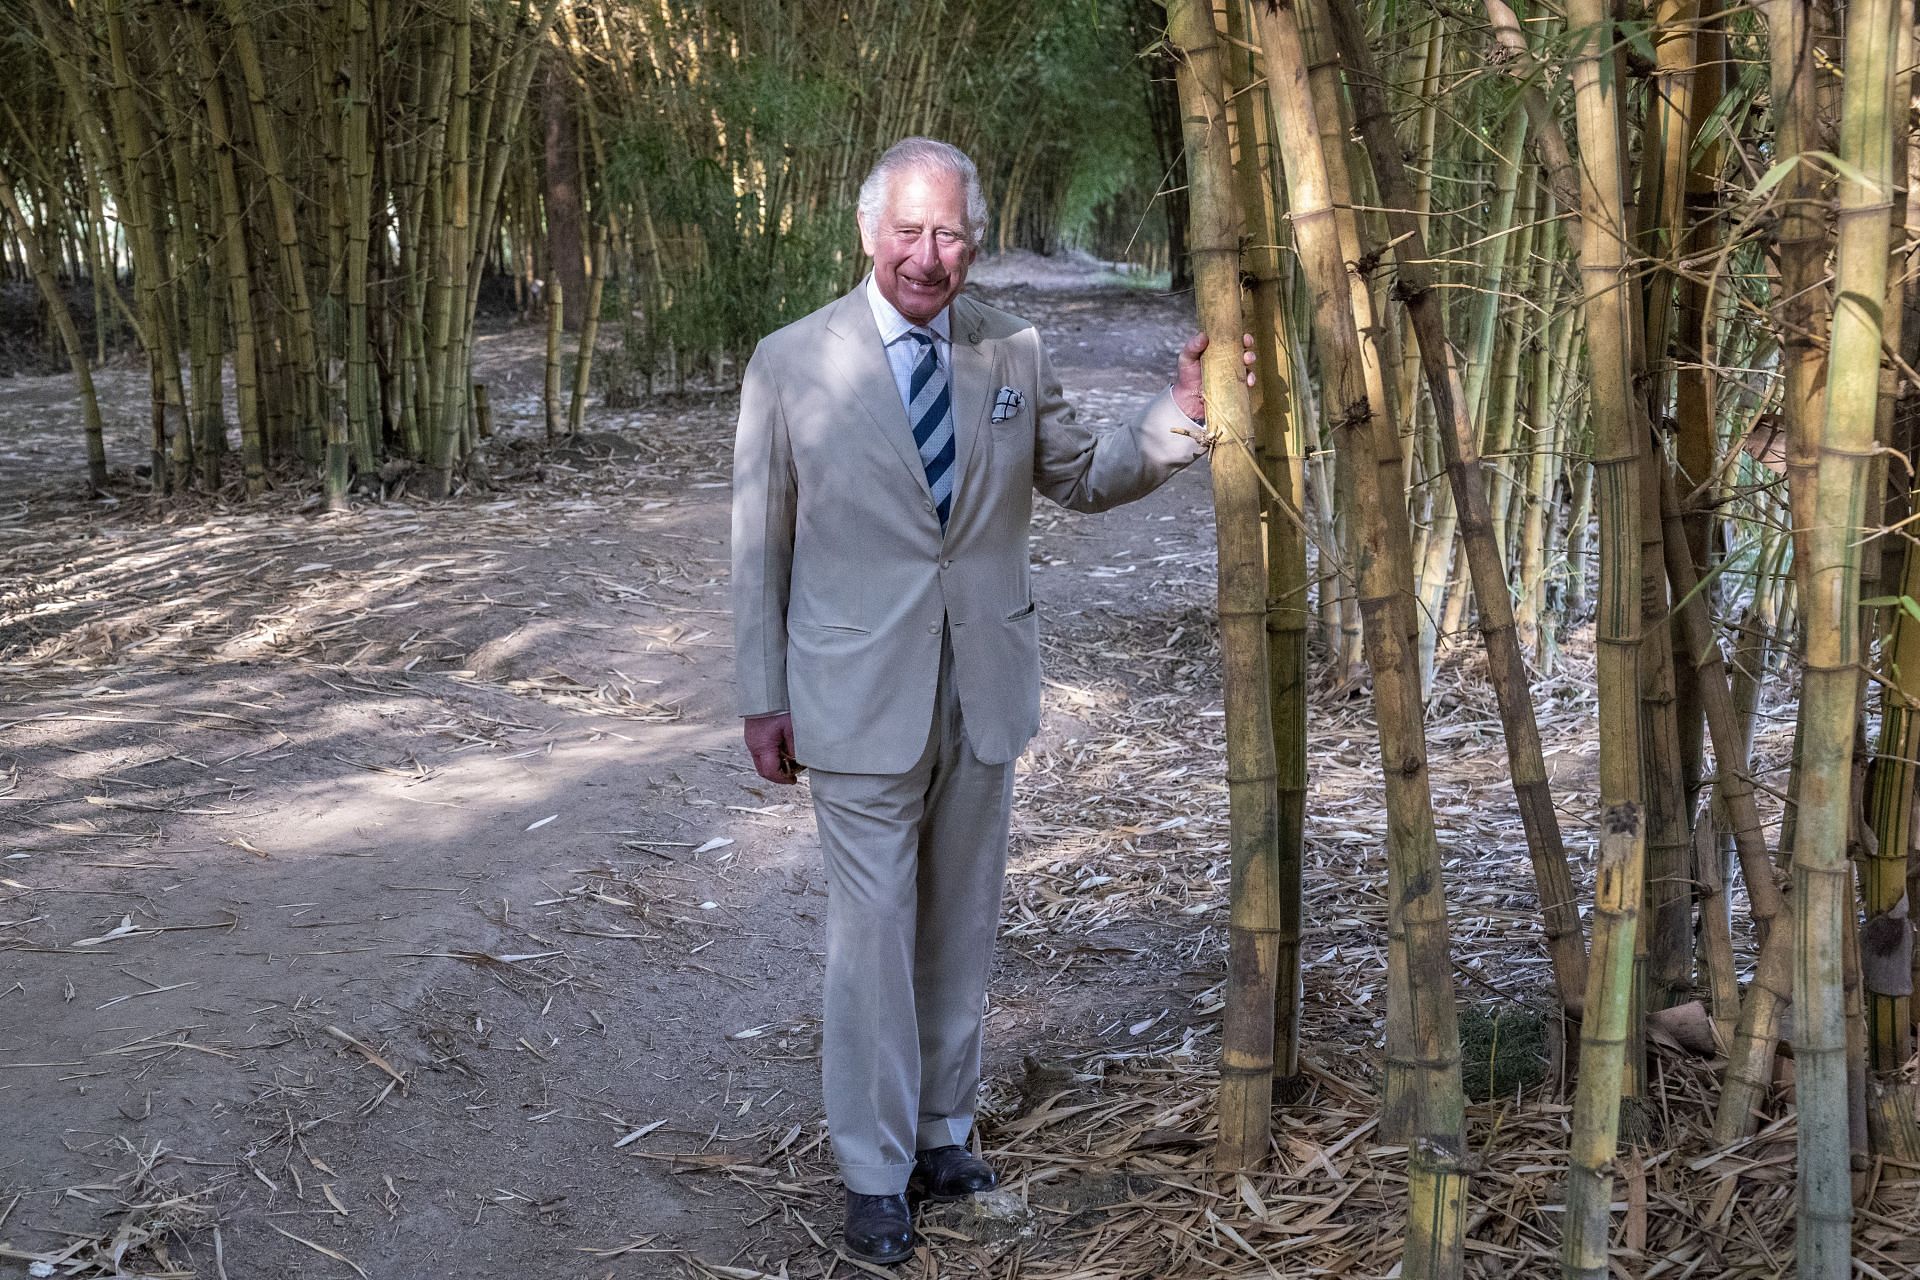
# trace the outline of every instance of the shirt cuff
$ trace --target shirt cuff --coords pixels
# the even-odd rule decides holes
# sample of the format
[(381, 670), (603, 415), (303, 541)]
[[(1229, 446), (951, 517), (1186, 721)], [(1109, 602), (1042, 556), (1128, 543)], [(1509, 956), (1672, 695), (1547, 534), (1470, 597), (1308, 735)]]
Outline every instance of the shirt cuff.
[(1170, 383), (1166, 390), (1166, 394), (1177, 411), (1196, 427), (1204, 428), (1205, 424), (1204, 414), (1198, 419), (1186, 414), (1182, 408), (1175, 392), (1174, 385)]

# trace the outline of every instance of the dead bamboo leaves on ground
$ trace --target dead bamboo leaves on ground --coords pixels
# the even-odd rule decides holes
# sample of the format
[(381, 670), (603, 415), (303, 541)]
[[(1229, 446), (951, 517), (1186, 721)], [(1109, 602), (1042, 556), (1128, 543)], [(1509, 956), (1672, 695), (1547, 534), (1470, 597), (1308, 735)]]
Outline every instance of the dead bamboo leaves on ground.
[[(1130, 542), (1106, 541), (1099, 523), (1043, 510), (1034, 555), (1047, 624), (1049, 727), (1022, 777), (1003, 955), (987, 1026), (997, 1065), (981, 1136), (1028, 1216), (923, 1218), (939, 1274), (1091, 1280), (1389, 1272), (1396, 1261), (1405, 1158), (1372, 1128), (1383, 990), (1380, 790), (1370, 717), (1362, 702), (1315, 690), (1306, 898), (1305, 1093), (1279, 1113), (1273, 1170), (1222, 1183), (1210, 1159), (1228, 865), (1208, 546), (1185, 519), (1149, 524)], [(180, 526), (95, 513), (89, 538), (154, 557), (133, 581), (108, 576), (82, 536), (62, 544), (67, 584), (10, 609), (2, 736), (83, 725), (153, 734), (184, 725), (223, 741), (239, 766), (286, 748), (280, 701), (226, 682), (242, 664), (222, 647), (249, 636), (249, 658), (330, 697), (421, 698), (429, 713), (333, 746), (342, 775), (431, 798), (423, 783), (466, 761), (546, 754), (556, 716), (581, 711), (612, 732), (651, 733), (681, 726), (621, 722), (655, 694), (620, 657), (600, 669), (530, 670), (500, 630), (463, 630), (458, 610), (534, 628), (572, 607), (595, 643), (625, 645), (673, 670), (717, 662), (718, 558), (680, 519), (718, 470), (721, 436), (609, 433), (597, 453), (546, 454), (513, 500), (373, 511), (287, 530), (212, 509), (204, 556), (167, 557)], [(781, 990), (723, 956), (725, 939), (758, 929), (739, 909), (747, 832), (793, 820), (780, 799), (703, 809), (666, 796), (660, 824), (612, 822), (575, 835), (600, 845), (524, 902), (471, 904), (510, 939), (382, 945), (379, 956), (470, 975), (538, 1009), (550, 1001), (595, 1034), (633, 1022), (601, 989), (634, 964), (707, 994), (765, 995), (764, 1012), (704, 1029), (756, 1070), (811, 1073), (818, 1025)], [(569, 1243), (602, 1256), (699, 1276), (851, 1274), (831, 1253), (839, 1197), (813, 1095), (743, 1079), (716, 1133), (585, 1092), (524, 1118), (547, 1132), (580, 1125), (578, 1141), (747, 1206), (736, 1252), (689, 1258), (647, 1226)], [(1497, 707), (1474, 654), (1443, 648), (1429, 720), (1440, 838), (1455, 880), (1455, 960), (1468, 1007), (1528, 1014), (1551, 1001), (1524, 842), (1502, 764)], [(1665, 1123), (1621, 1163), (1622, 1228), (1638, 1274), (1771, 1276), (1787, 1254), (1793, 1127), (1778, 1123), (1718, 1156), (1706, 1141), (1713, 1065), (1663, 1049), (1657, 1057)], [(55, 855), (136, 872), (164, 871), (174, 845), (151, 831), (242, 817), (183, 813), (260, 804), (258, 785), (209, 790), (202, 768), (156, 740), (113, 765), (112, 780), (66, 787), (34, 753), (0, 758), (0, 815), (35, 819), (33, 856), (0, 865), (20, 886), (59, 887), (34, 872)], [(1548, 1081), (1470, 1108), (1469, 1148), (1485, 1162), (1468, 1228), (1469, 1275), (1551, 1275), (1564, 1195), (1566, 1109)], [(561, 1081), (579, 1049), (521, 1027), (477, 1047), (432, 1003), (361, 1023), (324, 1008), (279, 1016), (342, 1078), (351, 1106), (424, 1110), (423, 1081), (485, 1077), (490, 1060), (524, 1062)], [(1549, 770), (1561, 792), (1592, 788), (1592, 658), (1576, 634), (1555, 677), (1535, 685)], [(1915, 1171), (1884, 1162), (1869, 1174), (1859, 1257), (1889, 1276), (1913, 1265)], [(206, 1037), (179, 1024), (102, 1044), (117, 1062), (230, 1066), (247, 1041)], [(138, 985), (77, 983), (76, 1004), (157, 1007), (194, 974), (148, 972)], [(109, 899), (97, 926), (55, 933), (55, 942), (215, 918), (142, 914)], [(40, 937), (33, 897), (9, 889), (0, 906), (0, 947)], [(1765, 704), (1756, 770), (1780, 780), (1791, 728)], [(571, 831), (545, 803), (512, 817), (526, 840)], [(254, 828), (227, 832), (273, 858), (230, 847), (248, 866), (279, 866), (277, 842)], [(395, 877), (382, 891), (432, 902), (461, 884)], [(206, 935), (138, 933), (81, 952), (105, 955)], [(376, 1273), (370, 1258), (313, 1226), (288, 1228)], [(12, 525), (0, 539), (14, 567), (46, 529)], [(307, 1085), (287, 1078), (264, 1101), (300, 1116)], [(0, 1084), (67, 1069), (16, 1053)], [(579, 559), (537, 584), (524, 579), (529, 554)], [(1591, 856), (1586, 814), (1561, 812), (1576, 857)], [(318, 1133), (301, 1118), (271, 1149), (289, 1156)], [(171, 696), (142, 682), (196, 674), (195, 696)], [(574, 553), (597, 537), (628, 561), (616, 567)], [(1088, 416), (1122, 413), (1128, 396), (1103, 389)], [(412, 1058), (397, 1052), (408, 1019), (426, 1028)], [(537, 1217), (539, 1195), (522, 1187), (504, 1206)], [(497, 400), (508, 440), (520, 421), (510, 392)], [(391, 1073), (326, 1029), (341, 1029), (388, 1063)], [(780, 964), (816, 964), (798, 942)], [(819, 909), (800, 881), (793, 910)]]

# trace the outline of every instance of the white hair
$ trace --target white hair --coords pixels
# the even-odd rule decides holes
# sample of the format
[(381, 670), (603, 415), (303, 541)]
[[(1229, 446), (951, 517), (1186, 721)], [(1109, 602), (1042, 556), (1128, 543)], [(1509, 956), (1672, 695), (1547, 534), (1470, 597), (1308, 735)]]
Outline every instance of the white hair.
[(870, 230), (875, 229), (888, 201), (892, 180), (904, 171), (930, 171), (951, 174), (963, 180), (965, 190), (968, 242), (977, 248), (983, 240), (988, 218), (987, 209), (976, 166), (964, 152), (949, 143), (916, 135), (896, 142), (879, 158), (862, 183), (858, 198), (858, 212), (861, 223)]

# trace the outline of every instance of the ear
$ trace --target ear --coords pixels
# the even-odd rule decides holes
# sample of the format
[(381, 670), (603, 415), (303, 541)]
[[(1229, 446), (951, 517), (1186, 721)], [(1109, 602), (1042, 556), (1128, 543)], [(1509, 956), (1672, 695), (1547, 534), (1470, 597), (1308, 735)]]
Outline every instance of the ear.
[(874, 232), (868, 225), (865, 215), (860, 213), (856, 213), (856, 221), (859, 231), (862, 249), (868, 258), (877, 258)]

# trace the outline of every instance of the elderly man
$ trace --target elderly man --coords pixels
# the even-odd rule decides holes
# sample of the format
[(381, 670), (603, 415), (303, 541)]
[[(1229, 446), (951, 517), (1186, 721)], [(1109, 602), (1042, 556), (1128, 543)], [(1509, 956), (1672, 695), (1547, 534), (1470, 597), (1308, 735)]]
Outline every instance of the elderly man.
[(991, 1189), (995, 1173), (967, 1149), (979, 1084), (984, 995), (1004, 876), (1015, 760), (1039, 726), (1039, 650), (1027, 546), (1033, 491), (1078, 511), (1099, 511), (1143, 496), (1203, 453), (1198, 335), (1182, 350), (1174, 383), (1130, 427), (1101, 434), (1075, 419), (1033, 326), (960, 294), (986, 225), (986, 210), (973, 162), (947, 143), (910, 137), (884, 153), (861, 188), (857, 223), (873, 271), (852, 293), (763, 340), (746, 370), (736, 445), (733, 505), (733, 593), (738, 675), (747, 746), (761, 777), (788, 785), (807, 767), (829, 888), (822, 1075), (830, 1133), (847, 1195), (845, 1247), (864, 1261), (895, 1263), (911, 1253), (909, 1184), (938, 1200)]

